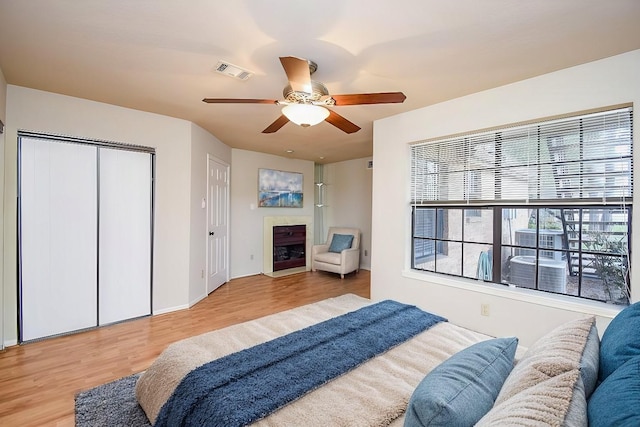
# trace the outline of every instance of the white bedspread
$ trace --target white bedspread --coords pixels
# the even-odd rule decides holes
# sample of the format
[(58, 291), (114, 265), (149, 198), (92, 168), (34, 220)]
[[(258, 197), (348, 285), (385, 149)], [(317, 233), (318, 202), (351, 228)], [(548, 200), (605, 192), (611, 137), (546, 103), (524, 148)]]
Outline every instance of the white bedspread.
[[(406, 342), (363, 364), (346, 374), (309, 393), (254, 424), (258, 426), (303, 426), (320, 425), (343, 426), (401, 426), (408, 401), (414, 389), (426, 374), (441, 362), (460, 350), (490, 337), (443, 321)], [(371, 304), (370, 300), (355, 295), (349, 294), (290, 310), (179, 341), (169, 346), (139, 379), (136, 388), (136, 397), (150, 420), (153, 424), (160, 410), (184, 376), (192, 370), (212, 360), (231, 353), (281, 336), (296, 330), (362, 307)], [(380, 331), (380, 333), (393, 333), (393, 331)]]

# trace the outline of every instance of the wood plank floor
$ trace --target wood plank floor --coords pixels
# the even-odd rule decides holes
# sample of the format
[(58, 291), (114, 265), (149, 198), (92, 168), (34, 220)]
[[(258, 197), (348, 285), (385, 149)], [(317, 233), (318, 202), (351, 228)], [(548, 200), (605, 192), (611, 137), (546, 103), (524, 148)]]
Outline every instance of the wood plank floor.
[(303, 273), (277, 278), (260, 275), (231, 280), (190, 309), (125, 322), (76, 334), (10, 347), (0, 353), (0, 426), (74, 426), (74, 397), (78, 392), (146, 369), (168, 344), (184, 338), (335, 296), (351, 293), (370, 298), (370, 272), (365, 270), (347, 275), (343, 281), (338, 275), (323, 272)]

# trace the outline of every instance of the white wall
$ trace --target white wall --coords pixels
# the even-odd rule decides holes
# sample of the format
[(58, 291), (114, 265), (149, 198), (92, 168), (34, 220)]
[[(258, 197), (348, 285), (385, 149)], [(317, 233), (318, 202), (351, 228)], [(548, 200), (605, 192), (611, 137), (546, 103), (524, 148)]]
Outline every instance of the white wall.
[(191, 152), (191, 123), (187, 121), (46, 92), (10, 85), (7, 89), (7, 122), (5, 151), (4, 240), (4, 298), (5, 343), (14, 344), (17, 336), (16, 261), (17, 130), (25, 130), (112, 141), (154, 147), (156, 151), (156, 166), (155, 237), (153, 281), (153, 312), (158, 313), (188, 306), (189, 285)]
[(324, 230), (323, 234), (326, 238), (329, 226), (354, 227), (359, 228), (362, 233), (361, 240), (360, 267), (364, 269), (371, 269), (371, 232), (372, 170), (367, 168), (367, 164), (371, 157), (328, 164), (324, 165), (323, 178), (325, 185)]
[[(374, 146), (372, 242), (372, 299), (391, 298), (417, 304), (425, 309), (448, 317), (450, 321), (494, 336), (517, 335), (523, 345), (529, 345), (551, 328), (568, 320), (588, 314), (596, 314), (600, 333), (620, 308), (598, 303), (581, 303), (576, 298), (540, 295), (526, 290), (479, 284), (475, 281), (449, 278), (432, 274), (418, 274), (410, 272), (409, 143), (474, 130), (630, 102), (640, 106), (640, 50), (552, 73), (424, 108), (374, 122)], [(640, 265), (640, 233), (635, 233), (632, 242), (632, 273), (635, 278)], [(640, 141), (640, 110), (634, 112), (634, 141)], [(632, 299), (640, 300), (640, 281), (632, 279)], [(480, 316), (480, 304), (490, 304), (490, 316)], [(640, 217), (633, 215), (632, 229), (639, 230)], [(640, 150), (636, 150), (634, 164), (640, 166)], [(636, 185), (633, 196), (639, 201), (640, 186)]]
[[(314, 216), (314, 163), (310, 161), (293, 159), (272, 155), (237, 149), (232, 149), (231, 192), (231, 209), (230, 220), (231, 224), (230, 277), (234, 278), (262, 273), (263, 267), (263, 218), (267, 216)], [(304, 191), (302, 208), (257, 208), (258, 194), (257, 189), (259, 168), (264, 168), (303, 173), (303, 183)]]
[[(4, 216), (3, 212), (4, 200), (4, 152), (6, 131), (0, 135), (0, 349), (4, 348), (4, 288), (3, 284), (4, 270), (3, 266), (4, 240)], [(5, 78), (1, 69), (0, 70), (0, 120), (6, 125), (6, 104), (7, 84)]]
[(211, 155), (227, 165), (231, 165), (231, 149), (199, 126), (191, 124), (191, 139), (192, 143), (191, 156), (190, 230), (189, 271), (190, 280), (189, 289), (189, 305), (191, 306), (206, 296), (206, 282), (202, 272), (206, 270), (206, 251), (207, 231), (206, 208), (202, 208), (202, 198), (206, 200), (207, 188), (207, 154)]

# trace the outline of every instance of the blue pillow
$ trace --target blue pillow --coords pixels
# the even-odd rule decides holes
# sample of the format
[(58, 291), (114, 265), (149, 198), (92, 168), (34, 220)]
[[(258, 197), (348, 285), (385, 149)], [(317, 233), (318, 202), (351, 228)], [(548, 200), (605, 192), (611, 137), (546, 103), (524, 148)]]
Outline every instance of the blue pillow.
[(618, 368), (631, 358), (640, 355), (640, 302), (636, 302), (623, 310), (613, 319), (605, 330), (603, 334), (600, 346), (599, 379), (602, 382)]
[(636, 356), (625, 363), (608, 376), (594, 391), (588, 403), (588, 415), (589, 425), (593, 427), (606, 426), (640, 426), (640, 356)]
[(493, 339), (477, 343), (455, 354), (432, 370), (419, 384), (412, 395), (407, 408), (404, 427), (445, 426), (471, 426), (478, 422), (491, 408), (505, 380), (513, 368), (518, 339), (514, 337)]
[(351, 248), (352, 243), (354, 236), (352, 235), (334, 234), (329, 248), (329, 252), (333, 252), (338, 253), (342, 252), (343, 250)]

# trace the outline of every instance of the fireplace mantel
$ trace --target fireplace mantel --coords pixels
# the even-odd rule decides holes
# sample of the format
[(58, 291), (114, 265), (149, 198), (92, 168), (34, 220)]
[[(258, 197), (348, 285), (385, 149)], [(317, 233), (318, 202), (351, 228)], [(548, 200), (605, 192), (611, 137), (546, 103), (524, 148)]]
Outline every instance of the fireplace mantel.
[[(311, 247), (313, 243), (313, 239), (312, 216), (269, 216), (264, 218), (263, 253), (263, 274), (273, 277), (277, 277), (311, 270)], [(306, 267), (301, 267), (273, 272), (273, 227), (284, 225), (306, 225)]]

